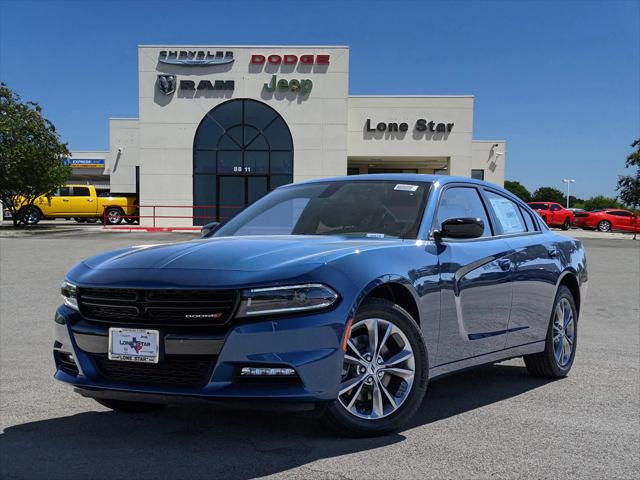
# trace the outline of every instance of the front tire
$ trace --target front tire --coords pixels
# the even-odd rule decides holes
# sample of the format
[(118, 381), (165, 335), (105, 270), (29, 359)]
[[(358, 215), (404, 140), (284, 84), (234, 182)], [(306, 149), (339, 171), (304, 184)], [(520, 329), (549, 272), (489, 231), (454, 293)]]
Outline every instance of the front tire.
[(143, 413), (161, 410), (167, 406), (162, 404), (126, 401), (109, 399), (95, 399), (95, 401), (101, 405), (118, 412), (127, 413)]
[(603, 232), (607, 232), (611, 231), (611, 224), (608, 220), (604, 220), (600, 222), (599, 221), (597, 228), (599, 231)]
[(25, 225), (35, 225), (42, 219), (42, 215), (39, 209), (35, 207), (31, 206), (27, 206), (22, 209), (20, 213), (22, 220)]
[(530, 374), (537, 377), (554, 378), (562, 378), (568, 374), (573, 364), (577, 345), (577, 324), (578, 316), (572, 292), (566, 286), (561, 285), (557, 292), (545, 342), (545, 351), (538, 353), (524, 356), (525, 365)]
[(338, 398), (327, 406), (323, 419), (328, 426), (341, 433), (351, 436), (374, 436), (386, 434), (398, 429), (414, 416), (425, 395), (428, 381), (428, 361), (426, 345), (421, 330), (414, 320), (405, 310), (389, 301), (381, 299), (370, 299), (361, 306), (353, 321), (343, 365)]

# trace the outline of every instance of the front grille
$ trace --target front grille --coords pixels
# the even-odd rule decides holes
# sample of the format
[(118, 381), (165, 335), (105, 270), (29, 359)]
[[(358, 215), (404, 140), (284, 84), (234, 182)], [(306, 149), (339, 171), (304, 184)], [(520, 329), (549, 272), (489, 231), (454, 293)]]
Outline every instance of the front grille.
[(231, 317), (237, 302), (237, 292), (233, 290), (227, 291), (187, 290), (144, 290), (134, 289), (88, 288), (80, 287), (78, 291), (78, 302), (81, 314), (90, 320), (113, 323), (128, 323), (162, 325), (224, 325)]
[(210, 378), (215, 361), (215, 357), (207, 356), (197, 356), (177, 355), (167, 356), (156, 364), (108, 360), (107, 355), (91, 355), (99, 375), (109, 380), (130, 385), (199, 388), (207, 384)]

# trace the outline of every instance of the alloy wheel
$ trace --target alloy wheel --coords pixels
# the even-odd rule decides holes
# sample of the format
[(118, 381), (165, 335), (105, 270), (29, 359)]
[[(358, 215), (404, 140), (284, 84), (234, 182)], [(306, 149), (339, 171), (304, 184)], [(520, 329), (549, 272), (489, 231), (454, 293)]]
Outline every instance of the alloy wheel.
[(37, 223), (39, 217), (38, 213), (35, 209), (31, 208), (30, 208), (24, 212), (22, 217), (25, 224), (31, 225)]
[(120, 221), (121, 217), (121, 215), (119, 211), (115, 209), (112, 209), (107, 212), (107, 219), (108, 223), (112, 224), (116, 224)]
[(566, 368), (571, 361), (573, 351), (575, 343), (575, 322), (573, 310), (570, 303), (566, 298), (562, 298), (558, 303), (555, 310), (553, 326), (553, 340), (554, 354), (557, 364), (562, 368)]
[(386, 320), (378, 318), (370, 318), (359, 321), (352, 326), (345, 355), (339, 392), (339, 402), (350, 414), (363, 419), (372, 420), (388, 416), (398, 410), (410, 394), (415, 376), (415, 360), (413, 350), (406, 336), (398, 326)]
[(598, 229), (603, 232), (607, 232), (610, 231), (611, 227), (611, 223), (605, 220), (603, 221), (601, 221), (598, 225)]

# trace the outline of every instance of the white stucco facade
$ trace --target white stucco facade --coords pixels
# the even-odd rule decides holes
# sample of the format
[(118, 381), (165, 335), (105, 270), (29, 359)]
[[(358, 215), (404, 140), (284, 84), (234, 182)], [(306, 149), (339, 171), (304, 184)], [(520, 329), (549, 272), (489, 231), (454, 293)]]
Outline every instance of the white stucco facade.
[[(349, 48), (341, 46), (195, 46), (156, 45), (139, 47), (139, 117), (135, 119), (111, 119), (109, 123), (110, 148), (105, 160), (113, 191), (138, 193), (140, 205), (173, 205), (187, 207), (194, 205), (249, 202), (252, 196), (287, 182), (349, 174), (397, 171), (483, 176), (485, 180), (503, 185), (506, 145), (502, 140), (478, 141), (473, 139), (474, 96), (349, 96)], [(263, 135), (267, 141), (259, 154), (249, 152), (255, 147), (248, 144), (253, 135)], [(190, 215), (191, 209), (166, 207), (162, 215)], [(190, 225), (192, 219), (163, 219), (167, 225)], [(232, 193), (233, 185), (245, 185), (245, 197)], [(256, 102), (241, 102), (216, 109), (227, 101), (249, 99)], [(277, 146), (289, 129), (290, 144)], [(212, 135), (221, 135), (214, 146), (207, 144)], [(245, 182), (226, 178), (232, 176), (254, 178)], [(223, 218), (221, 211), (214, 208), (208, 215)], [(282, 165), (274, 166), (275, 158), (284, 159)], [(279, 126), (279, 133), (267, 120)], [(260, 166), (263, 157), (269, 166)]]

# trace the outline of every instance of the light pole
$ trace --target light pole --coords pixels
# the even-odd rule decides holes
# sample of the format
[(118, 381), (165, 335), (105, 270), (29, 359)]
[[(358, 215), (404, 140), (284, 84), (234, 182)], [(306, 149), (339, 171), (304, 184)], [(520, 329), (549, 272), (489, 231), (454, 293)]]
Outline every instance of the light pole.
[(573, 179), (563, 179), (563, 182), (567, 184), (567, 209), (569, 208), (570, 198), (570, 185), (571, 183), (575, 183), (575, 180)]

